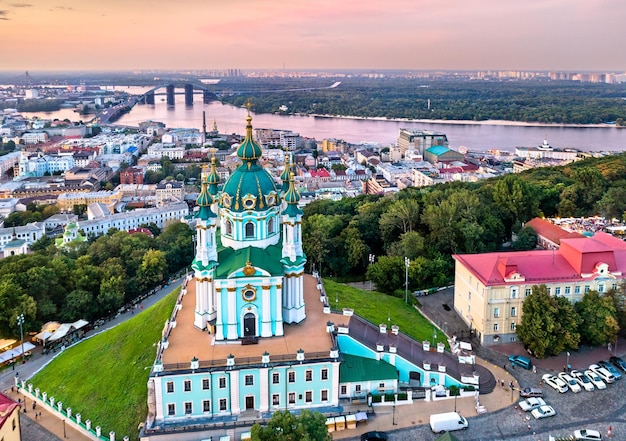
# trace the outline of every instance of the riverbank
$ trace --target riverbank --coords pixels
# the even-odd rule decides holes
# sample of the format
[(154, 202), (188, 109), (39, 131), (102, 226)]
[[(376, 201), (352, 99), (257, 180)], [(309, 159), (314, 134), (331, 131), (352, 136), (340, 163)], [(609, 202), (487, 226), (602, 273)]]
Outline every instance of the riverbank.
[(395, 118), (379, 117), (367, 117), (317, 114), (311, 114), (310, 116), (317, 118), (344, 119), (353, 120), (376, 121), (404, 122), (411, 123), (443, 124), (446, 125), (456, 124), (461, 125), (483, 125), (506, 126), (529, 127), (537, 127), (560, 128), (564, 127), (571, 128), (616, 128), (620, 129), (626, 127), (613, 124), (561, 124), (551, 123), (529, 122), (518, 121), (496, 120), (485, 120), (481, 121), (465, 120), (422, 119)]

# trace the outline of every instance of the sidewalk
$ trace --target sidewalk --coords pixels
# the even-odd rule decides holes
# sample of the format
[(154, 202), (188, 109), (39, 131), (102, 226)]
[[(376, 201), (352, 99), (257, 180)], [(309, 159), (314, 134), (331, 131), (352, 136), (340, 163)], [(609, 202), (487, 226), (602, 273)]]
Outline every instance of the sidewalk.
[[(368, 431), (390, 431), (429, 423), (431, 414), (456, 411), (461, 415), (467, 418), (477, 416), (475, 397), (460, 397), (434, 401), (415, 400), (413, 405), (394, 406), (385, 406), (375, 407), (375, 414), (365, 423), (359, 423), (356, 429), (332, 432), (333, 439), (341, 439), (357, 437)], [(505, 388), (499, 385), (491, 394), (479, 395), (480, 404), (484, 406), (489, 413), (508, 407), (513, 403), (519, 401), (519, 386), (515, 378), (500, 367), (477, 358), (477, 363), (489, 369), (498, 380), (504, 380)], [(367, 410), (367, 406), (364, 402), (360, 404), (344, 405), (344, 413), (354, 413)], [(513, 392), (509, 387), (509, 381), (513, 381), (514, 388)]]
[[(47, 431), (56, 436), (56, 438), (52, 438), (47, 434), (45, 441), (52, 441), (68, 439), (76, 441), (90, 441), (91, 439), (72, 428), (69, 424), (65, 424), (63, 419), (59, 418), (57, 415), (50, 412), (46, 406), (37, 405), (35, 409), (31, 408), (33, 404), (32, 400), (17, 392), (8, 389), (4, 392), (16, 401), (21, 400), (23, 405), (20, 420), (23, 434), (29, 432), (28, 425), (39, 425), (45, 428)], [(41, 413), (40, 417), (35, 418), (35, 412)], [(30, 441), (37, 441), (25, 437), (22, 439)], [(26, 412), (22, 411), (26, 408)], [(40, 441), (44, 441), (43, 437)]]

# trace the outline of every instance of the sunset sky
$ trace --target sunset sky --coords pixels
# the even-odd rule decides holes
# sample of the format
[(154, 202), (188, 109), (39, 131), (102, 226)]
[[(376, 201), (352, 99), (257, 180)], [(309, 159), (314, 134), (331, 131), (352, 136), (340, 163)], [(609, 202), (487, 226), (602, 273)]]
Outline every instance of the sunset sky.
[(626, 0), (246, 0), (0, 0), (0, 70), (86, 70), (263, 68), (268, 69), (473, 69), (625, 71), (624, 44), (626, 40)]

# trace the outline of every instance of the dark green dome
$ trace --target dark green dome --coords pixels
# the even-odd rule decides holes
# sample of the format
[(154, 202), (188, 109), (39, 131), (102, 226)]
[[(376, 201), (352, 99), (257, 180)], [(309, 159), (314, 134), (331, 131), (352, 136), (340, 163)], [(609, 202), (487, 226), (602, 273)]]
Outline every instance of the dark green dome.
[(240, 145), (237, 150), (237, 155), (244, 163), (247, 161), (256, 161), (261, 157), (262, 153), (262, 149), (260, 145), (253, 139), (252, 132), (252, 127), (251, 122), (252, 118), (249, 114), (247, 117), (246, 136), (244, 140)]
[(247, 116), (246, 137), (238, 149), (236, 154), (244, 163), (234, 171), (225, 183), (220, 200), (220, 206), (235, 211), (265, 210), (270, 207), (278, 204), (278, 193), (276, 184), (272, 176), (256, 162), (262, 156), (262, 150), (259, 144), (254, 141), (252, 134), (251, 115)]
[(215, 160), (215, 156), (213, 156), (211, 166), (210, 172), (207, 176), (207, 183), (209, 186), (209, 192), (214, 198), (218, 192), (218, 186), (220, 182), (220, 177), (217, 171)]
[(289, 187), (286, 193), (284, 194), (283, 199), (287, 204), (287, 206), (283, 212), (285, 214), (294, 217), (303, 213), (298, 206), (298, 202), (300, 201), (300, 197), (299, 193), (295, 187), (294, 176), (291, 172), (289, 182)]
[(202, 182), (202, 188), (200, 193), (197, 199), (197, 205), (199, 206), (199, 210), (196, 216), (202, 219), (206, 219), (217, 216), (211, 211), (210, 207), (213, 200), (212, 196), (208, 193), (208, 186), (207, 182)]

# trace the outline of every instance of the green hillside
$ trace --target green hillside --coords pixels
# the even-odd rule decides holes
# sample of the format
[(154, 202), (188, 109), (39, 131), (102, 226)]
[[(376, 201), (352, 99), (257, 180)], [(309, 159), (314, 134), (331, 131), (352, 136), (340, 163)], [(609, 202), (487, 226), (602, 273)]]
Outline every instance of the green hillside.
[(83, 421), (90, 419), (93, 427), (100, 425), (103, 433), (115, 432), (118, 440), (127, 435), (132, 439), (138, 439), (138, 424), (145, 420), (147, 412), (147, 382), (150, 370), (156, 354), (156, 344), (159, 340), (165, 321), (169, 319), (175, 303), (178, 289), (153, 306), (145, 310), (118, 326), (66, 350), (28, 382), (54, 399), (63, 402), (65, 408), (72, 407), (74, 414), (81, 413)]

